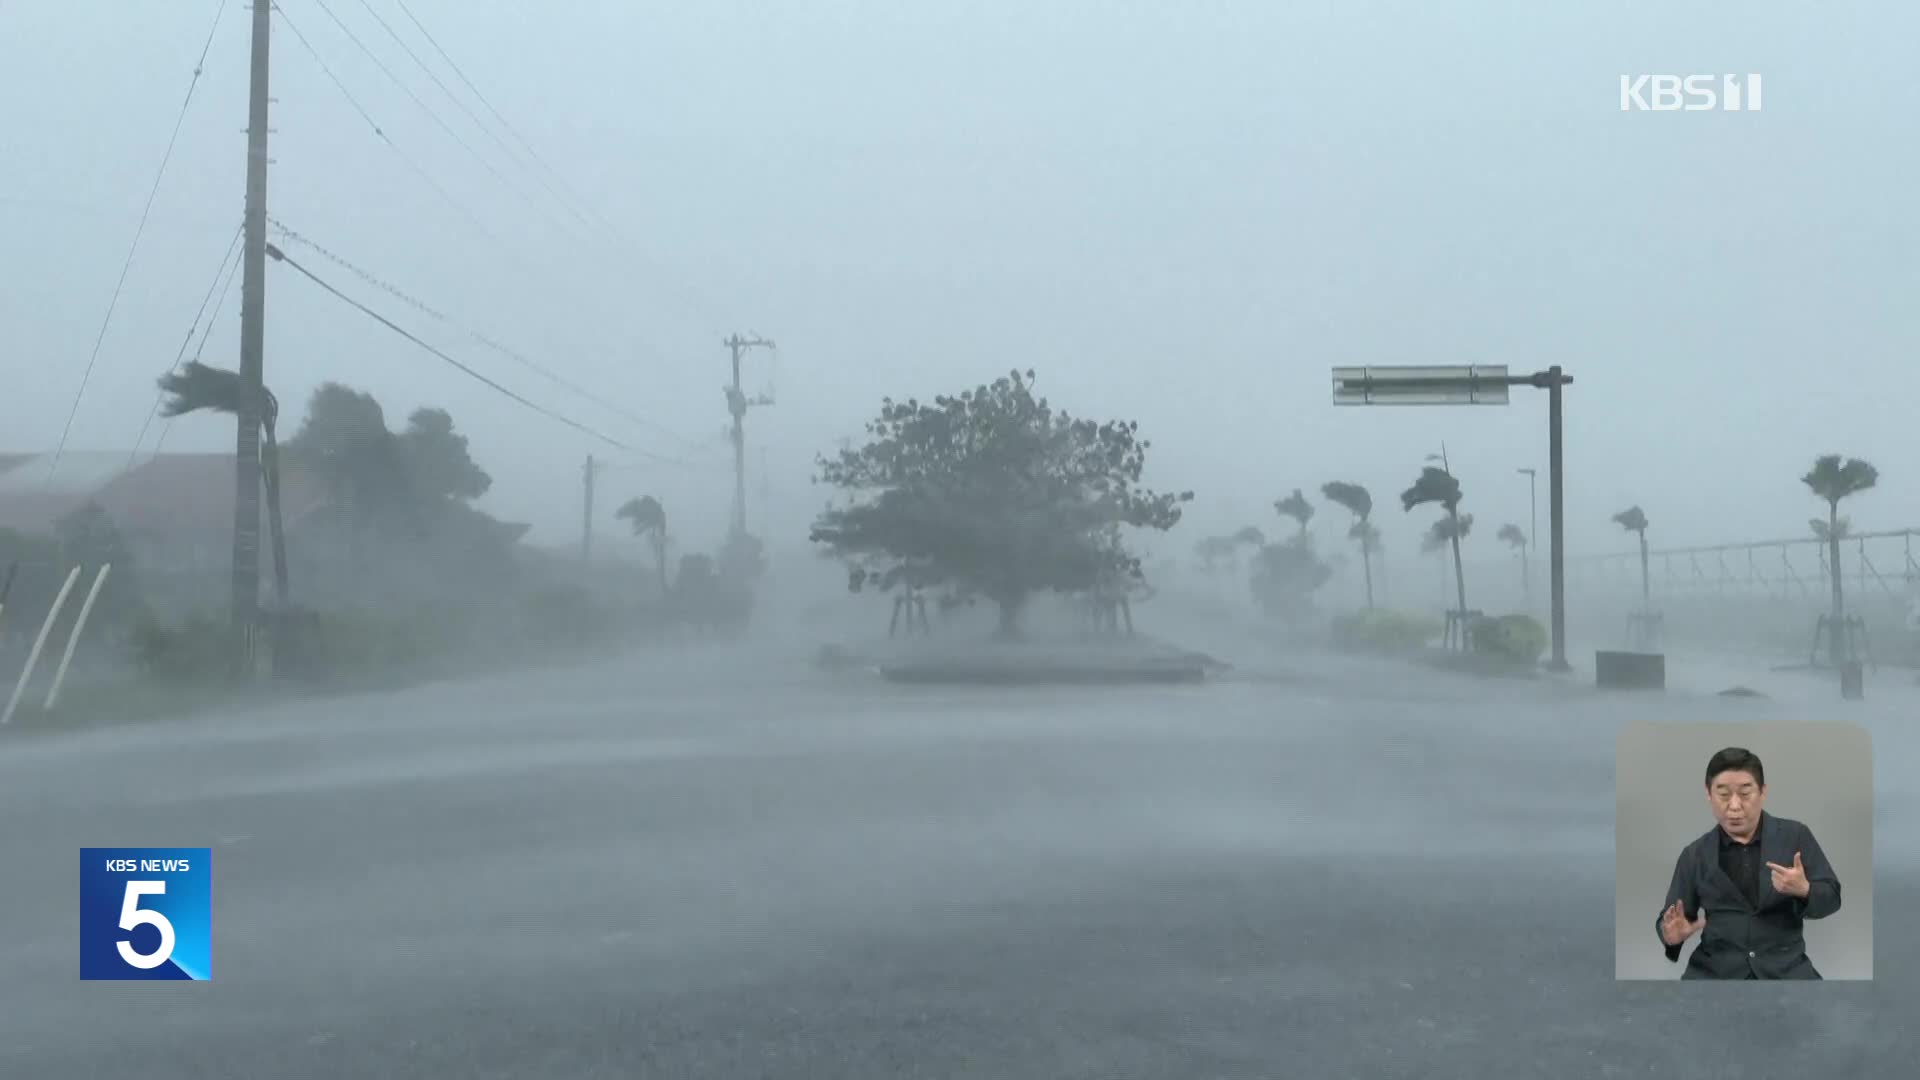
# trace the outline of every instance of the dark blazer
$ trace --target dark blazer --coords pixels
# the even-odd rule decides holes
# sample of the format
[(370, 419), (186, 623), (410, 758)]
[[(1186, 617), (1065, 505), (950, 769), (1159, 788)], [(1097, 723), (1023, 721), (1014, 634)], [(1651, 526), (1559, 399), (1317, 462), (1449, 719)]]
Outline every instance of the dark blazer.
[[(1818, 979), (1822, 977), (1804, 952), (1803, 920), (1825, 918), (1841, 907), (1841, 884), (1809, 828), (1800, 822), (1762, 813), (1757, 840), (1764, 861), (1789, 866), (1798, 851), (1811, 889), (1805, 899), (1775, 893), (1770, 875), (1762, 868), (1758, 908), (1750, 905), (1733, 880), (1719, 866), (1719, 825), (1689, 844), (1679, 855), (1663, 909), (1678, 900), (1691, 920), (1704, 908), (1708, 920), (1682, 979)], [(1660, 939), (1668, 959), (1677, 963), (1683, 946), (1668, 946)]]

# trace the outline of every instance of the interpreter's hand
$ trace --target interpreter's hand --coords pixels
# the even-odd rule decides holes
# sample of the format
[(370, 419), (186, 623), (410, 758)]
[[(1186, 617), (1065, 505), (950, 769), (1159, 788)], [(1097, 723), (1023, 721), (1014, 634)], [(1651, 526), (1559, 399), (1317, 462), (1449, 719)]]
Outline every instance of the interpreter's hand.
[(1669, 946), (1679, 946), (1695, 934), (1703, 931), (1707, 921), (1703, 907), (1697, 919), (1689, 920), (1680, 901), (1676, 902), (1663, 912), (1660, 929), (1662, 940)]
[(1773, 889), (1780, 894), (1800, 898), (1808, 897), (1810, 890), (1810, 885), (1803, 866), (1800, 852), (1795, 852), (1791, 867), (1769, 862), (1766, 865), (1771, 872)]

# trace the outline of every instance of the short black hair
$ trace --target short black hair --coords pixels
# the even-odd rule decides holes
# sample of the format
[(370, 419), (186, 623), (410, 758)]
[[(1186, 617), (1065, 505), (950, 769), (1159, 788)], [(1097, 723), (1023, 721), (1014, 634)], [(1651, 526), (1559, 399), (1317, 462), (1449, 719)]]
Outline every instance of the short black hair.
[(1765, 787), (1764, 767), (1758, 756), (1749, 750), (1739, 747), (1728, 747), (1717, 752), (1710, 759), (1706, 767), (1705, 786), (1711, 787), (1714, 777), (1728, 771), (1742, 771), (1750, 773), (1759, 786)]

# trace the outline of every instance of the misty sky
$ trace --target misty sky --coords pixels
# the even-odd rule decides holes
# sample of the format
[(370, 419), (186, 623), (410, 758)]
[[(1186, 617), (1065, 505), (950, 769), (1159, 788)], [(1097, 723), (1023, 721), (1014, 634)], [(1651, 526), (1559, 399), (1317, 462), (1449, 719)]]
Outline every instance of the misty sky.
[[(1920, 8), (1904, 3), (1068, 3), (406, 3), (557, 175), (515, 163), (420, 71), (368, 11), (377, 11), (479, 116), (487, 117), (392, 0), (282, 0), (288, 17), (392, 141), (383, 144), (277, 17), (270, 212), (298, 232), (657, 426), (641, 426), (547, 381), (295, 245), (289, 255), (489, 376), (636, 449), (618, 450), (512, 404), (279, 266), (269, 266), (266, 375), (294, 421), (311, 388), (329, 378), (374, 392), (395, 427), (419, 404), (447, 407), (496, 482), (482, 506), (556, 544), (578, 537), (581, 462), (589, 452), (621, 465), (601, 477), (603, 511), (632, 494), (661, 494), (690, 547), (718, 539), (729, 495), (721, 338), (736, 329), (777, 339), (778, 361), (754, 354), (746, 383), (778, 400), (749, 418), (756, 531), (796, 542), (825, 493), (808, 486), (814, 453), (855, 432), (884, 394), (931, 396), (1031, 365), (1052, 399), (1078, 413), (1137, 418), (1154, 444), (1152, 481), (1201, 493), (1169, 549), (1248, 523), (1275, 530), (1274, 497), (1341, 478), (1373, 487), (1389, 542), (1409, 546), (1432, 512), (1401, 515), (1393, 498), (1444, 439), (1489, 547), (1494, 524), (1527, 521), (1526, 464), (1546, 468), (1546, 395), (1520, 391), (1507, 409), (1334, 409), (1331, 364), (1474, 363), (1567, 367), (1568, 523), (1575, 553), (1626, 549), (1610, 513), (1640, 503), (1656, 546), (1801, 536), (1820, 506), (1796, 480), (1821, 451), (1873, 459), (1883, 484), (1847, 510), (1862, 530), (1920, 525), (1915, 437), (1920, 79), (1911, 66)], [(0, 374), (0, 451), (49, 451), (58, 440), (217, 0), (7, 0), (0, 4)], [(124, 452), (134, 441), (241, 219), (248, 10), (230, 0), (67, 445)], [(1762, 73), (1765, 112), (1621, 113), (1619, 74)], [(231, 424), (194, 416), (173, 423), (165, 449), (231, 449)], [(236, 282), (202, 359), (237, 366)], [(502, 178), (471, 156), (342, 32), (328, 8)], [(570, 193), (616, 232), (586, 226), (544, 188)]]

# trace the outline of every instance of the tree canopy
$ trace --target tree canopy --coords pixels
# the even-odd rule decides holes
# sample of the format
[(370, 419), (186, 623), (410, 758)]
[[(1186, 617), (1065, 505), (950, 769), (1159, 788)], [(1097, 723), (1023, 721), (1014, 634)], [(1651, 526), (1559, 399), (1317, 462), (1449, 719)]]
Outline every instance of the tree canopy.
[(1087, 590), (1118, 575), (1140, 576), (1139, 562), (1119, 539), (1121, 526), (1167, 530), (1177, 523), (1191, 493), (1159, 494), (1140, 486), (1149, 443), (1138, 438), (1136, 422), (1087, 420), (1073, 416), (1035, 395), (1033, 372), (1016, 372), (955, 396), (937, 396), (932, 402), (883, 400), (879, 416), (867, 424), (868, 442), (820, 459), (819, 481), (841, 489), (850, 501), (822, 512), (811, 537), (856, 567), (854, 585), (876, 576), (883, 587), (911, 577), (920, 585), (943, 584), (990, 599), (1001, 607), (1003, 629), (1010, 629), (1015, 613), (1034, 592)]
[(1627, 531), (1643, 534), (1648, 527), (1648, 519), (1640, 507), (1636, 505), (1614, 515), (1612, 520), (1618, 524)]

